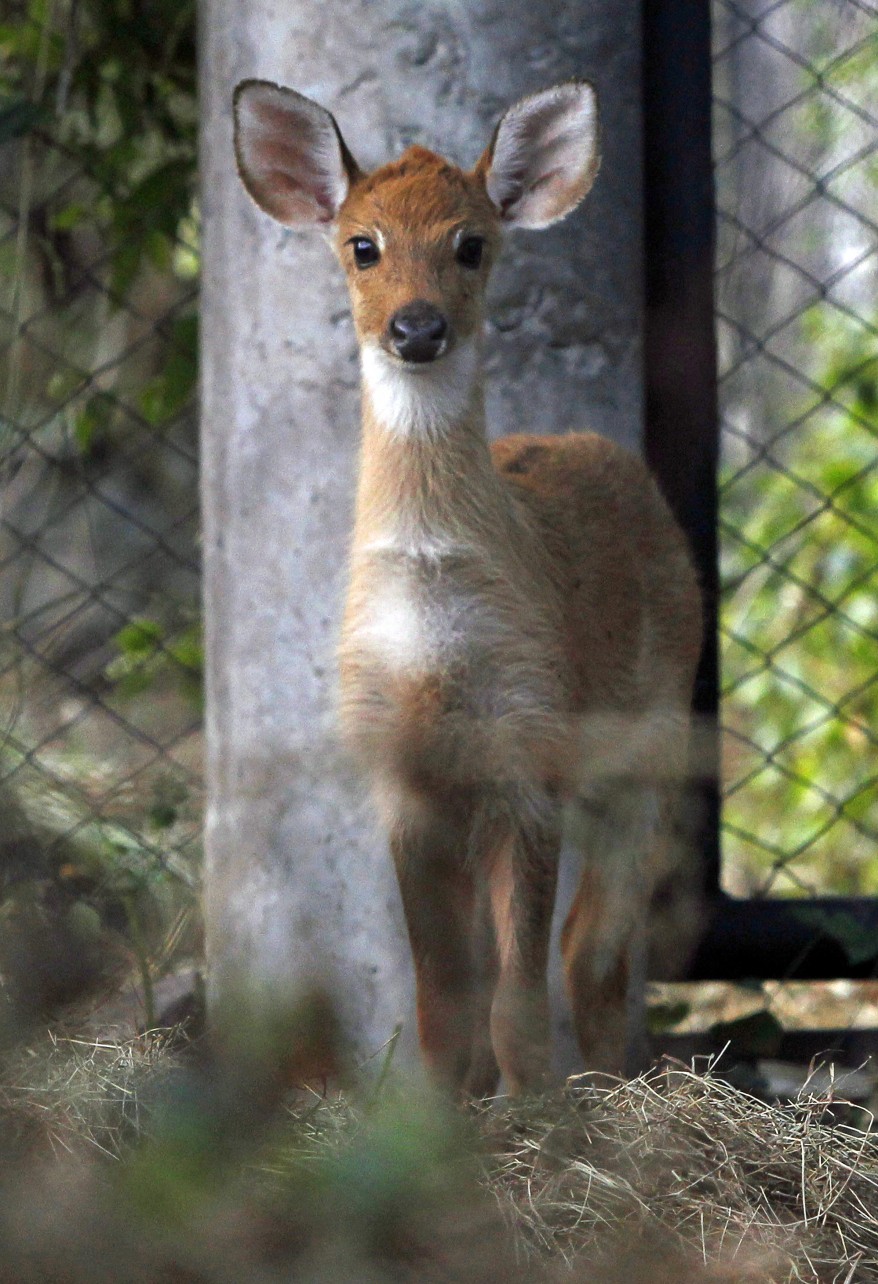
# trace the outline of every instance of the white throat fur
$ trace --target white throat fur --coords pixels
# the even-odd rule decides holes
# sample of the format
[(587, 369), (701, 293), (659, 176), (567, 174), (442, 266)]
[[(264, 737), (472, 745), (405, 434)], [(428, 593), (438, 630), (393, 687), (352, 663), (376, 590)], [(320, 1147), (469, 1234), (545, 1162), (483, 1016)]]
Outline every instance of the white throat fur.
[(446, 355), (434, 362), (408, 366), (386, 353), (377, 342), (363, 344), (361, 364), (364, 391), (376, 421), (388, 432), (401, 437), (411, 436), (434, 437), (462, 419), (470, 408), (479, 372), (479, 353), (477, 341), (471, 339), (455, 347)]

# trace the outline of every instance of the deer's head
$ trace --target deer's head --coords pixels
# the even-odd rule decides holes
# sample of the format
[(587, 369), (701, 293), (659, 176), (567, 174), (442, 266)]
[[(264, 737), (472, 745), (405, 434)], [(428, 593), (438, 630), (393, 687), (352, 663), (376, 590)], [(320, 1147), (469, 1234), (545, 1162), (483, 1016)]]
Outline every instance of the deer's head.
[(586, 82), (566, 83), (523, 99), (506, 112), (474, 170), (465, 171), (422, 147), (412, 146), (398, 159), (364, 174), (352, 156), (331, 113), (294, 91), (259, 80), (241, 82), (235, 93), (235, 144), (241, 179), (258, 206), (285, 225), (324, 225), (347, 276), (356, 328), (364, 358), (415, 374), (466, 345), (481, 328), (484, 291), (505, 227), (543, 228), (564, 217), (584, 198), (599, 166), (597, 109), (594, 91)]

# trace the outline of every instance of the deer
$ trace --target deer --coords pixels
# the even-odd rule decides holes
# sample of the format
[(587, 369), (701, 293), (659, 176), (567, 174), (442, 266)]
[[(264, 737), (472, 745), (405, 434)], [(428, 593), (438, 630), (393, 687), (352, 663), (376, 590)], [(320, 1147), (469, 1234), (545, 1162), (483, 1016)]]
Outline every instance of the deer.
[(573, 211), (589, 192), (599, 167), (597, 98), (589, 82), (573, 80), (525, 97), (505, 111), (476, 166), (468, 171), (418, 144), (370, 172), (359, 168), (331, 112), (290, 88), (248, 79), (234, 93), (235, 152), (240, 179), (257, 206), (282, 225), (322, 229), (346, 275), (361, 364), (362, 430), (347, 592), (339, 649), (339, 720), (344, 741), (366, 778), (389, 839), (413, 959), (418, 1039), (428, 1073), (459, 1098), (490, 1096), (502, 1079), (509, 1094), (540, 1092), (552, 1081), (547, 964), (562, 842), (569, 834), (581, 852), (582, 875), (561, 935), (564, 979), (585, 1069), (629, 1074), (644, 1060), (644, 991), (650, 905), (674, 868), (680, 801), (686, 776), (693, 686), (702, 640), (700, 591), (685, 537), (640, 456), (594, 433), (516, 434), (487, 442), (482, 353), (486, 286), (507, 230), (547, 228)]

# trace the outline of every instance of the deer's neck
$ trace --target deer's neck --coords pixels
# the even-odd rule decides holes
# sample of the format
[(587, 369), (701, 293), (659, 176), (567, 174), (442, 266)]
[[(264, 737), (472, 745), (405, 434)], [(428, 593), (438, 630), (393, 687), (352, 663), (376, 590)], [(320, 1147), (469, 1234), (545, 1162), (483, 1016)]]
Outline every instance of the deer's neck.
[(356, 522), (356, 547), (362, 550), (391, 546), (417, 553), (438, 552), (499, 538), (511, 521), (510, 500), (494, 469), (485, 435), (484, 399), (480, 349), (476, 343), (453, 350), (446, 358), (413, 371), (397, 366), (380, 351), (363, 350), (363, 436)]

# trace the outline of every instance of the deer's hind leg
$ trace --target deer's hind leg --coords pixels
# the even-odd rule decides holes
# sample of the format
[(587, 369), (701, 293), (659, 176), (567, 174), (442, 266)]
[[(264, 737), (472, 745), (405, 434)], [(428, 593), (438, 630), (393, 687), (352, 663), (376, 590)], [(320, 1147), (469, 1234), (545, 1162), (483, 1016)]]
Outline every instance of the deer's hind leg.
[(584, 858), (581, 880), (561, 935), (565, 977), (577, 1036), (586, 1069), (616, 1074), (637, 1073), (645, 1067), (649, 1053), (645, 1023), (645, 996), (648, 916), (653, 887), (651, 852), (659, 837), (663, 808), (661, 793), (654, 785), (625, 782), (609, 787), (597, 799), (577, 801), (573, 828)]

